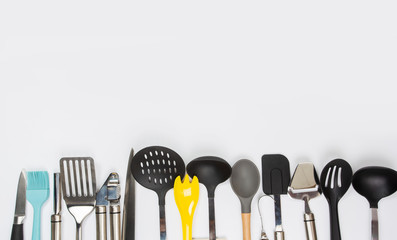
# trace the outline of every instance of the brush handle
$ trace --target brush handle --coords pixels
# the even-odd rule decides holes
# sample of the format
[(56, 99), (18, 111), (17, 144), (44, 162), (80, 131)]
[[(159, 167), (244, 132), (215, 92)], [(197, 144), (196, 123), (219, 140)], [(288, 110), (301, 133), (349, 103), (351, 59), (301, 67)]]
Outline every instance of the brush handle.
[(14, 223), (13, 225), (11, 237), (11, 240), (24, 240), (23, 228), (23, 224), (16, 224)]
[(40, 240), (41, 238), (40, 234), (41, 224), (41, 205), (33, 205), (34, 207), (34, 218), (33, 225), (32, 236), (32, 240)]

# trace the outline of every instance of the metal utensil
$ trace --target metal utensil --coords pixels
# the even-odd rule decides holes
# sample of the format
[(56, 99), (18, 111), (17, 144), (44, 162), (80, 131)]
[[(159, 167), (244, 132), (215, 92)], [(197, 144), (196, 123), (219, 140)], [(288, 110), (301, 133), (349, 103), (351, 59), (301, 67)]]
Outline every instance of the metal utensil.
[(250, 240), (251, 238), (250, 222), (251, 216), (251, 203), (253, 198), (258, 190), (260, 183), (260, 174), (258, 169), (255, 164), (251, 160), (243, 159), (236, 162), (232, 169), (231, 179), (230, 177), (231, 186), (234, 192), (238, 197), (241, 203), (241, 208), (243, 227), (243, 240)]
[(338, 211), (338, 202), (348, 190), (351, 184), (353, 174), (352, 169), (349, 163), (342, 159), (335, 159), (327, 164), (322, 171), (320, 179), (322, 191), (327, 200), (329, 204), (330, 215), (331, 233), (331, 240), (341, 240), (341, 236), (340, 229)]
[(96, 204), (95, 208), (96, 218), (96, 232), (97, 240), (107, 240), (107, 207), (110, 202), (110, 240), (120, 240), (121, 236), (120, 219), (120, 207), (119, 203), (120, 195), (120, 186), (119, 175), (114, 172), (109, 175), (107, 179), (101, 188), (96, 195)]
[(25, 217), (26, 201), (26, 193), (27, 183), (25, 171), (21, 171), (19, 178), (18, 187), (17, 186), (16, 204), (14, 216), (14, 220), (12, 230), (11, 236), (11, 240), (22, 240), (24, 239), (23, 228), (23, 222)]
[(54, 183), (53, 190), (54, 188), (53, 197), (53, 212), (54, 212), (51, 216), (51, 239), (54, 240), (61, 240), (61, 205), (62, 207), (61, 199), (62, 197), (60, 179), (60, 173), (54, 173)]
[(207, 189), (208, 194), (209, 206), (209, 240), (216, 240), (215, 213), (215, 206), (214, 202), (215, 190), (217, 186), (221, 183), (225, 181), (230, 177), (232, 170), (231, 166), (223, 159), (218, 157), (208, 156), (200, 157), (193, 160), (187, 165), (187, 171), (189, 175), (193, 177), (196, 176), (200, 183), (204, 184)]
[(310, 211), (309, 202), (312, 198), (318, 197), (321, 193), (321, 189), (319, 185), (318, 177), (313, 164), (311, 163), (300, 163), (297, 167), (291, 181), (288, 191), (289, 195), (293, 198), (301, 200), (304, 200), (305, 204), (304, 222), (306, 229), (306, 235), (308, 240), (317, 240), (317, 237), (314, 214)]
[(397, 189), (397, 172), (392, 169), (384, 167), (365, 167), (360, 169), (354, 173), (353, 178), (352, 184), (355, 190), (361, 195), (365, 197), (368, 201), (370, 205), (372, 216), (371, 226), (372, 234), (372, 240), (378, 240), (378, 202), (385, 197), (392, 195)]
[(131, 170), (131, 165), (134, 154), (134, 150), (132, 149), (131, 148), (128, 164), (126, 176), (126, 181), (123, 212), (122, 227), (122, 240), (134, 240), (135, 238), (135, 181), (133, 177), (130, 168)]
[(131, 171), (136, 181), (143, 186), (156, 192), (159, 198), (160, 226), (160, 240), (166, 240), (166, 229), (165, 206), (165, 198), (167, 191), (173, 188), (176, 177), (179, 176), (183, 178), (185, 174), (185, 165), (182, 158), (174, 151), (168, 148), (159, 146), (152, 146), (143, 149), (136, 153), (132, 160), (130, 171)]
[(262, 155), (262, 182), (263, 192), (268, 195), (273, 195), (275, 210), (275, 227), (274, 236), (275, 240), (284, 240), (284, 231), (282, 225), (281, 202), (281, 195), (285, 195), (288, 191), (288, 186), (290, 182), (290, 170), (289, 163), (288, 159), (284, 156), (280, 154), (271, 154), (267, 155)]
[(89, 157), (77, 157), (75, 158), (62, 158), (60, 161), (61, 176), (62, 184), (63, 197), (67, 206), (68, 210), (74, 218), (76, 222), (76, 240), (82, 240), (82, 231), (81, 227), (84, 220), (94, 209), (96, 200), (96, 181), (94, 160)]

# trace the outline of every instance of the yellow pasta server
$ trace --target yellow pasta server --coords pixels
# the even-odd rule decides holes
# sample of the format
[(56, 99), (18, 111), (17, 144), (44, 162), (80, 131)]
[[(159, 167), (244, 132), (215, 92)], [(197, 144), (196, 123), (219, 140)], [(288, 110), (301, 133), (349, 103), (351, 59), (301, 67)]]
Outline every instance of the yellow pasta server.
[(198, 202), (199, 196), (199, 182), (196, 176), (193, 177), (192, 182), (189, 181), (189, 177), (190, 176), (186, 175), (182, 183), (181, 179), (179, 175), (175, 180), (174, 185), (174, 194), (175, 200), (181, 216), (182, 224), (183, 236), (183, 240), (192, 240), (192, 228), (193, 218), (194, 212)]

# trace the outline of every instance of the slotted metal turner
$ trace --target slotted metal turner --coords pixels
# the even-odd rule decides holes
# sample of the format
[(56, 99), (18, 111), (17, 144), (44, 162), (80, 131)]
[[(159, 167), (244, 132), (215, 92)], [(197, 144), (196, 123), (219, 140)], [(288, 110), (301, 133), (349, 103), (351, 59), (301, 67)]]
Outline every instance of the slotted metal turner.
[(76, 221), (76, 240), (82, 240), (82, 231), (81, 226), (83, 221), (94, 209), (96, 201), (96, 182), (94, 160), (89, 157), (76, 157), (74, 158), (62, 158), (60, 161), (61, 176), (62, 182), (63, 197), (69, 211)]

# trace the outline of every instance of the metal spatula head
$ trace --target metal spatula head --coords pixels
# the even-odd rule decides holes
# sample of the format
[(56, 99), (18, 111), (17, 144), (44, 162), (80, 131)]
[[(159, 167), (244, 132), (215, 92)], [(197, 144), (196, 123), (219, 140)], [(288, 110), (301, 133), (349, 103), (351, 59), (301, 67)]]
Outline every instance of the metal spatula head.
[(81, 225), (84, 219), (91, 213), (95, 206), (96, 200), (96, 181), (94, 161), (91, 157), (77, 157), (75, 158), (62, 158), (60, 161), (61, 176), (62, 182), (63, 197), (69, 211), (76, 221), (76, 239), (80, 240), (82, 236), (81, 229)]

